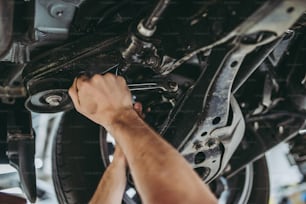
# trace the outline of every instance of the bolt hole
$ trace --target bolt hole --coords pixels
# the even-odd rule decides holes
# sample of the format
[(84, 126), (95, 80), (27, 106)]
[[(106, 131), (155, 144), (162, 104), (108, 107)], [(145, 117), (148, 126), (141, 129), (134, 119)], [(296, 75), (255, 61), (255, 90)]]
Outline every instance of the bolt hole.
[(212, 163), (215, 163), (216, 161), (217, 160), (213, 160)]
[(206, 131), (202, 133), (201, 135), (203, 138), (206, 134), (207, 136), (207, 132)]
[(292, 13), (294, 11), (294, 7), (290, 7), (287, 9), (287, 13)]
[(238, 65), (238, 61), (233, 61), (230, 66), (233, 68), (237, 66)]
[(221, 120), (221, 118), (219, 117), (215, 117), (212, 122), (213, 126), (214, 125), (218, 124)]
[(194, 160), (195, 164), (199, 164), (203, 162), (204, 160), (205, 162), (206, 157), (204, 153), (203, 152), (199, 152), (195, 155), (195, 159)]
[(201, 178), (204, 180), (209, 174), (210, 173), (210, 169), (209, 169), (205, 167), (198, 167), (194, 169), (195, 171), (200, 177)]

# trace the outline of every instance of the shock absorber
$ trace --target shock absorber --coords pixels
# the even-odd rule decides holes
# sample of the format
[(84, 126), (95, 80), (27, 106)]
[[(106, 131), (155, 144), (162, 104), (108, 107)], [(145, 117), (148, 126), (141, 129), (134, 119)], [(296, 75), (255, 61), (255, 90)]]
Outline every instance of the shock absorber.
[(150, 37), (155, 33), (157, 26), (156, 26), (162, 15), (170, 3), (170, 0), (159, 0), (157, 4), (154, 8), (152, 12), (146, 19), (142, 19), (139, 23), (137, 27), (138, 33), (146, 37)]
[(161, 17), (164, 12), (170, 3), (170, 0), (159, 0), (157, 4), (154, 8), (150, 15), (146, 18), (142, 19), (137, 26), (137, 31), (130, 36), (130, 41), (126, 48), (121, 52), (123, 59), (125, 59), (126, 65), (122, 70), (127, 70), (131, 64), (139, 64), (150, 68), (156, 72), (160, 72), (159, 68), (162, 60), (162, 56), (159, 56), (157, 47), (152, 43), (150, 38), (153, 36), (157, 28), (157, 24)]

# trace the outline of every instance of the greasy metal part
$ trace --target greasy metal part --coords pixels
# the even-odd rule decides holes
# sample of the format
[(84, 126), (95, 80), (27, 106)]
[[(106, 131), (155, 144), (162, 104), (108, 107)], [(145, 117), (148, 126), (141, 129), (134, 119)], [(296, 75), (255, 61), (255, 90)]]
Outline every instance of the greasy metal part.
[[(258, 46), (264, 45), (275, 40), (280, 37), (302, 16), (306, 9), (306, 1), (300, 0), (281, 0), (279, 1), (268, 1), (252, 15), (247, 19), (239, 26), (223, 38), (212, 44), (205, 46), (194, 51), (186, 55), (177, 61), (173, 62), (172, 66), (167, 65), (167, 68), (160, 68), (164, 72), (161, 74), (165, 75), (171, 72), (178, 67), (199, 53), (204, 52), (224, 43), (234, 38), (246, 39), (250, 37), (252, 38), (261, 33), (271, 34), (266, 38), (261, 40), (261, 42), (255, 44)], [(246, 44), (250, 42), (245, 41)]]
[[(211, 66), (207, 68), (207, 73), (200, 77), (194, 87), (198, 92), (200, 86), (204, 92), (201, 110), (197, 116), (191, 116), (190, 120), (194, 121), (192, 127), (187, 130), (180, 130), (181, 136), (176, 133), (176, 138), (172, 138), (171, 128), (165, 132), (165, 138), (172, 144), (180, 150), (181, 154), (190, 156), (195, 154), (198, 149), (198, 143), (206, 144), (211, 140), (216, 141), (224, 146), (224, 154), (217, 154), (213, 163), (217, 163), (219, 167), (204, 162), (197, 165), (193, 164), (195, 168), (201, 168), (205, 169), (209, 168), (209, 172), (204, 179), (206, 181), (213, 179), (223, 170), (241, 140), (243, 132), (242, 126), (239, 131), (228, 135), (226, 131), (220, 131), (230, 127), (228, 124), (231, 119), (229, 114), (230, 108), (230, 97), (234, 80), (240, 67), (246, 56), (257, 48), (275, 40), (283, 35), (303, 13), (306, 8), (306, 1), (294, 0), (296, 1), (278, 1), (268, 2), (226, 37), (213, 45), (217, 45), (225, 39), (233, 39), (228, 42), (229, 47), (224, 46), (220, 46), (211, 52), (221, 53), (218, 55), (222, 60), (214, 60)], [(173, 113), (174, 117), (169, 123), (167, 127), (180, 127), (184, 116), (178, 112), (187, 111), (188, 106), (187, 104), (191, 105), (192, 95), (187, 94), (186, 99), (180, 106), (176, 113)], [(201, 82), (208, 77), (210, 82)], [(202, 48), (197, 51), (204, 51)], [(200, 103), (199, 99), (195, 104)], [(216, 65), (216, 61), (221, 63)], [(195, 92), (192, 88), (190, 92)], [(179, 62), (178, 65), (184, 62)]]
[(10, 48), (6, 53), (6, 54), (1, 57), (0, 60), (1, 61), (6, 61), (21, 64), (23, 64), (30, 61), (30, 52), (29, 47), (28, 45), (21, 42), (13, 42)]
[(261, 66), (264, 61), (268, 59), (271, 64), (275, 67), (279, 64), (282, 57), (287, 51), (289, 47), (294, 39), (295, 34), (294, 31), (293, 31), (288, 30), (282, 37), (275, 41), (270, 43), (267, 45), (261, 47), (257, 52), (258, 54), (249, 58), (246, 59), (243, 63), (241, 68), (238, 73), (233, 85), (232, 92), (232, 93), (236, 93), (238, 90), (253, 73)]
[(42, 91), (30, 96), (26, 101), (25, 103), (25, 107), (30, 111), (38, 113), (53, 113), (71, 110), (73, 106), (72, 102), (68, 94), (68, 89), (54, 89), (50, 90)]
[(165, 10), (168, 6), (171, 1), (169, 0), (159, 0), (159, 1), (150, 15), (144, 22), (144, 27), (148, 29), (153, 29), (156, 25), (161, 16)]
[(147, 29), (143, 24), (143, 19), (142, 19), (137, 26), (138, 33), (142, 35), (142, 36), (149, 37), (153, 36), (155, 32), (157, 27), (156, 26), (151, 29)]
[(139, 34), (146, 37), (151, 37), (155, 33), (157, 26), (156, 28), (157, 23), (160, 19), (165, 10), (168, 6), (170, 2), (170, 0), (159, 0), (157, 4), (152, 12), (146, 19), (142, 19), (139, 23), (137, 27)]
[(288, 50), (294, 39), (295, 35), (295, 31), (292, 30), (288, 30), (283, 36), (281, 39), (280, 43), (276, 46), (276, 48), (272, 51), (268, 57), (269, 61), (272, 65), (273, 67), (277, 67), (279, 64), (281, 60)]
[(18, 171), (20, 179), (22, 189), (28, 199), (33, 203), (35, 202), (36, 198), (36, 179), (34, 162), (35, 146), (34, 138), (30, 135), (18, 134), (8, 134), (8, 156), (10, 164)]
[(34, 31), (35, 39), (41, 43), (53, 43), (57, 41), (62, 41), (68, 38), (70, 24), (73, 19), (75, 11), (77, 7), (83, 1), (73, 1), (65, 0), (67, 1), (57, 0), (36, 0), (35, 3)]
[[(204, 136), (202, 131), (202, 138), (197, 138), (197, 140), (193, 142), (193, 149), (189, 152), (184, 149), (181, 153), (192, 165), (194, 169), (204, 168), (209, 169), (209, 173), (202, 178), (205, 182), (209, 182), (215, 178), (226, 166), (232, 155), (240, 143), (243, 137), (245, 129), (245, 124), (242, 113), (237, 102), (234, 97), (231, 97), (231, 106), (233, 114), (232, 122), (225, 127), (214, 130), (212, 133), (206, 132)], [(197, 153), (202, 152), (205, 154), (205, 159), (200, 162), (196, 162)], [(222, 148), (219, 147), (222, 146)]]
[(3, 98), (8, 98), (6, 97), (13, 98), (21, 98), (26, 96), (27, 94), (25, 89), (22, 85), (22, 87), (14, 87), (6, 86), (4, 87), (0, 86), (0, 97)]
[(81, 72), (90, 72), (103, 74), (104, 72), (108, 71), (110, 67), (118, 66), (122, 60), (119, 54), (113, 52), (115, 48), (117, 48), (123, 39), (121, 36), (117, 37), (110, 37), (101, 33), (90, 35), (51, 50), (47, 53), (45, 53), (35, 59), (31, 60), (23, 70), (23, 78), (25, 82), (39, 80), (47, 78), (53, 78), (57, 73), (60, 78), (63, 74), (68, 76), (66, 77), (71, 77), (71, 82), (76, 75)]
[(61, 102), (63, 99), (64, 98), (58, 95), (50, 95), (45, 98), (45, 102), (49, 104), (51, 106), (59, 106)]
[[(73, 107), (72, 101), (68, 95), (68, 89), (71, 85), (68, 80), (60, 79), (44, 79), (46, 80), (41, 80), (30, 83), (28, 83), (29, 98), (25, 101), (25, 107), (29, 110), (33, 112), (44, 113), (53, 113), (57, 112), (66, 111), (72, 109)], [(163, 81), (165, 82), (153, 83), (148, 83), (128, 84), (128, 87), (131, 92), (141, 91), (158, 90), (163, 92), (174, 93), (178, 90), (178, 86), (175, 82), (169, 81)]]
[(30, 202), (34, 203), (36, 199), (36, 179), (34, 159), (35, 151), (35, 141), (34, 134), (32, 130), (31, 115), (29, 111), (23, 110), (16, 110), (13, 112), (8, 112), (7, 117), (7, 135), (8, 133), (7, 141), (8, 147), (7, 154), (10, 164), (18, 171), (20, 179), (21, 187), (26, 196)]
[(253, 56), (250, 58), (246, 58), (241, 67), (234, 82), (232, 90), (232, 93), (236, 93), (238, 90), (246, 81), (260, 66), (271, 54), (275, 49), (279, 46), (283, 39), (283, 37), (280, 39), (263, 46), (258, 50), (257, 55)]
[[(244, 135), (245, 131), (245, 123), (243, 115), (240, 109), (239, 105), (234, 97), (232, 95), (231, 100), (231, 105), (233, 114), (232, 123), (226, 127), (217, 129), (212, 132), (211, 135), (214, 138), (218, 138), (218, 139), (222, 144), (224, 148), (223, 156), (222, 161), (220, 168), (221, 169), (214, 169), (217, 170), (215, 176), (214, 174), (214, 178), (225, 169), (225, 168), (241, 141)], [(209, 179), (212, 180), (213, 178)], [(209, 165), (208, 162), (207, 165)]]
[(131, 42), (129, 44), (127, 48), (122, 51), (122, 56), (128, 64), (136, 64), (145, 66), (150, 68), (156, 72), (159, 72), (159, 68), (161, 61), (161, 59), (157, 52), (157, 49), (155, 45), (151, 42), (149, 42), (134, 35), (133, 34), (130, 38)]
[(14, 5), (14, 1), (1, 1), (0, 6), (0, 37), (1, 35), (0, 42), (0, 57), (1, 57), (6, 54), (10, 47), (12, 42), (13, 28), (13, 23)]
[(258, 134), (255, 130), (249, 127), (246, 128), (246, 132), (244, 140), (245, 148), (240, 148), (235, 152), (233, 156), (236, 160), (231, 160), (229, 164), (231, 166), (231, 170), (224, 175), (229, 178), (233, 176), (247, 165), (252, 162), (262, 157), (265, 153), (278, 144), (287, 142), (292, 139), (299, 136), (305, 137), (306, 132), (300, 131), (306, 128), (306, 120), (302, 121), (298, 123), (299, 129), (288, 132), (281, 137), (273, 138), (266, 136), (269, 136), (264, 130), (267, 130), (267, 127), (263, 127), (262, 134)]
[(72, 102), (68, 94), (68, 89), (72, 83), (68, 80), (57, 78), (51, 78), (49, 79), (29, 81), (27, 84), (27, 88), (29, 96), (25, 103), (25, 107), (29, 110), (33, 112), (42, 113), (52, 113), (70, 110), (73, 106)]
[(159, 0), (159, 1), (150, 15), (147, 19), (142, 19), (137, 26), (138, 35), (131, 35), (131, 41), (126, 49), (122, 51), (122, 57), (126, 60), (128, 64), (140, 64), (151, 68), (156, 72), (160, 72), (159, 68), (161, 63), (161, 57), (157, 54), (157, 50), (153, 43), (148, 41), (146, 38), (153, 36), (157, 28), (157, 23), (163, 13), (169, 4), (171, 0)]

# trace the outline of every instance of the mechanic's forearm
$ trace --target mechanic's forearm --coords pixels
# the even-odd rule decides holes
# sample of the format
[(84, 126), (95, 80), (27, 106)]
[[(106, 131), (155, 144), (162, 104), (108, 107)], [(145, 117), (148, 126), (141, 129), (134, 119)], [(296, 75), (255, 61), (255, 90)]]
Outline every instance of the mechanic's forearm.
[(124, 161), (119, 161), (119, 160), (112, 163), (111, 163), (104, 173), (102, 178), (89, 204), (121, 204), (126, 185), (126, 167), (124, 163)]
[(156, 133), (133, 111), (126, 111), (116, 118), (108, 128), (108, 130), (115, 138), (121, 147), (126, 157), (137, 188), (142, 198), (144, 203), (150, 204), (161, 203), (194, 203), (192, 204), (201, 203), (216, 203), (216, 200), (208, 187), (203, 184), (201, 180), (185, 160), (179, 154), (179, 153), (166, 142)]

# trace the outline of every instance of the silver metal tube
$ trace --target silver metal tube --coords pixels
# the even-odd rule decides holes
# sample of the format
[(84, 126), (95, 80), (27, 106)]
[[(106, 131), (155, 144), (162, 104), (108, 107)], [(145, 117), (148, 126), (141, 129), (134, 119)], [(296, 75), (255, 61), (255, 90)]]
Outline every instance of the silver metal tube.
[(165, 10), (168, 6), (170, 2), (170, 0), (159, 0), (159, 1), (152, 12), (150, 16), (146, 19), (144, 23), (144, 27), (147, 29), (152, 30), (154, 29), (161, 16)]

